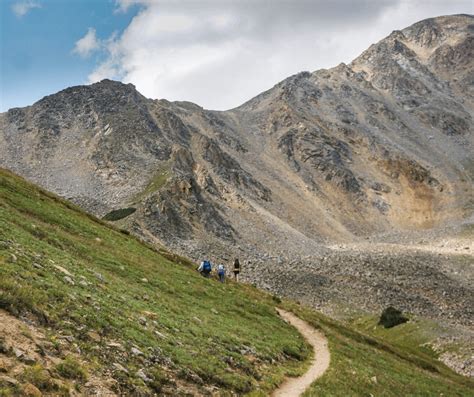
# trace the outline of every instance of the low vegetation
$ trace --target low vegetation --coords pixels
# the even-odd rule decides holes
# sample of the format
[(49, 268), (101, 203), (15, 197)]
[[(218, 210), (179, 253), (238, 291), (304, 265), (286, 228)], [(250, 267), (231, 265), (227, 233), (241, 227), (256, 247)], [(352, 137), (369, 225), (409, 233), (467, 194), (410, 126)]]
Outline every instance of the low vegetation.
[(390, 306), (383, 310), (378, 325), (382, 325), (385, 328), (391, 328), (404, 323), (408, 321), (408, 318), (404, 316), (400, 310), (398, 310), (391, 306)]
[[(84, 361), (96, 363), (95, 373), (111, 374), (117, 381), (114, 392), (145, 394), (161, 389), (163, 394), (191, 388), (198, 393), (213, 387), (240, 394), (257, 390), (269, 390), (281, 381), (286, 374), (302, 372), (310, 350), (300, 335), (277, 316), (272, 298), (250, 287), (230, 283), (223, 285), (213, 280), (205, 279), (194, 271), (194, 265), (182, 258), (150, 247), (95, 218), (82, 212), (73, 205), (35, 187), (5, 171), (0, 171), (0, 307), (15, 315), (34, 316), (36, 322), (51, 329), (54, 335), (66, 336), (71, 342), (70, 350), (79, 350)], [(87, 376), (71, 357), (58, 364), (55, 372), (61, 377), (84, 383)], [(30, 374), (39, 380), (42, 371), (33, 366)], [(48, 389), (41, 383), (41, 390)]]
[(60, 376), (67, 379), (71, 379), (83, 381), (87, 380), (88, 376), (87, 372), (78, 360), (71, 356), (66, 356), (65, 360), (56, 365), (56, 370)]
[(111, 221), (117, 221), (125, 218), (132, 214), (136, 211), (136, 208), (130, 207), (126, 208), (125, 208), (114, 210), (106, 214), (103, 218), (104, 220)]
[(137, 194), (132, 200), (133, 202), (137, 202), (143, 199), (149, 195), (156, 192), (166, 185), (171, 174), (169, 170), (167, 165), (161, 169), (155, 172), (155, 173), (151, 178), (144, 190)]

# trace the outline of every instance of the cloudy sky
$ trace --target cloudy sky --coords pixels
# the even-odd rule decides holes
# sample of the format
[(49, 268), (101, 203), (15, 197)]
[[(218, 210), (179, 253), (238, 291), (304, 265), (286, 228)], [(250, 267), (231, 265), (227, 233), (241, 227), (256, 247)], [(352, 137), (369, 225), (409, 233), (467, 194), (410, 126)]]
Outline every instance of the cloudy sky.
[(473, 0), (184, 0), (0, 0), (0, 112), (12, 107), (29, 105), (42, 97), (72, 85), (93, 83), (107, 77), (135, 84), (138, 90), (147, 97), (192, 101), (210, 109), (226, 109), (235, 107), (288, 76), (301, 71), (332, 67), (342, 62), (348, 63), (370, 45), (388, 35), (392, 30), (401, 29), (419, 20), (445, 14), (474, 13)]

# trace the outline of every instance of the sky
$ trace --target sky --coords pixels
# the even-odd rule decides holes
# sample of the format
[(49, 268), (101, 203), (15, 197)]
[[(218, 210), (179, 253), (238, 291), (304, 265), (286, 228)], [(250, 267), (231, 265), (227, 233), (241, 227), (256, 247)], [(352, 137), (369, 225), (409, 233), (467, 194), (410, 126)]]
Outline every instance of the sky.
[(371, 45), (396, 30), (426, 18), (449, 14), (474, 13), (474, 0), (198, 0), (0, 0), (0, 111), (31, 104), (45, 96), (70, 86), (95, 82), (108, 78), (134, 84), (141, 93), (147, 97), (191, 101), (209, 109), (223, 110), (237, 106), (289, 76), (304, 70), (311, 71), (335, 66), (342, 62), (348, 63)]

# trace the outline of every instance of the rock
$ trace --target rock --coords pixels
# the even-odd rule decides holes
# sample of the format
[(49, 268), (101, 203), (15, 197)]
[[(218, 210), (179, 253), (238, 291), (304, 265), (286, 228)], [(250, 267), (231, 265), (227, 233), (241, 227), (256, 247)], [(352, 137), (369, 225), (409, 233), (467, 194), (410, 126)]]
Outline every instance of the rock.
[(60, 340), (61, 339), (68, 341), (69, 343), (73, 343), (75, 340), (75, 338), (71, 335), (63, 335), (65, 336), (60, 336)]
[(121, 372), (123, 372), (127, 374), (129, 373), (129, 371), (119, 363), (114, 363), (112, 364), (115, 369)]
[(148, 279), (147, 278), (143, 278), (140, 280), (144, 283), (148, 283)]
[(17, 256), (15, 254), (11, 253), (10, 256), (10, 262), (12, 263), (16, 263), (17, 261)]
[(256, 355), (256, 351), (255, 348), (243, 345), (240, 350), (240, 354), (245, 355)]
[(147, 321), (145, 317), (141, 316), (138, 318), (138, 322), (142, 325), (145, 326), (147, 325)]
[(15, 379), (5, 375), (0, 375), (0, 384), (4, 383), (5, 384), (13, 386), (16, 386), (20, 383)]
[(71, 277), (73, 276), (68, 270), (63, 267), (59, 265), (53, 265), (54, 268), (67, 276)]
[(10, 370), (13, 365), (10, 360), (5, 357), (0, 357), (0, 373), (6, 373)]
[(99, 281), (103, 283), (105, 282), (105, 278), (104, 277), (101, 273), (95, 272), (94, 275)]
[(71, 285), (75, 285), (75, 282), (70, 278), (72, 277), (66, 276), (63, 277), (64, 281)]
[(37, 387), (30, 383), (28, 383), (22, 387), (23, 392), (25, 396), (32, 397), (42, 397), (43, 395), (39, 389)]
[(214, 314), (217, 315), (219, 314), (218, 311), (213, 308), (212, 307), (210, 311)]
[(155, 329), (154, 334), (160, 338), (165, 339), (167, 338), (167, 336), (160, 332), (156, 330)]
[(200, 324), (202, 324), (202, 320), (199, 318), (195, 316), (191, 318), (196, 322)]
[(20, 349), (19, 349), (15, 347), (14, 348), (13, 346), (12, 351), (16, 358), (20, 358), (26, 353)]
[(183, 372), (183, 376), (188, 380), (195, 384), (200, 385), (204, 384), (204, 383), (201, 377), (192, 371), (188, 369), (184, 369)]
[(138, 348), (132, 347), (131, 349), (131, 353), (135, 356), (144, 356), (144, 353), (140, 350)]
[(101, 340), (101, 336), (95, 331), (89, 331), (88, 333), (87, 331), (87, 336), (91, 339), (96, 342), (100, 342)]
[(142, 312), (146, 317), (155, 319), (158, 318), (158, 314), (154, 312), (148, 311), (142, 311)]
[(145, 373), (143, 368), (138, 371), (137, 371), (136, 375), (145, 382), (147, 383), (152, 381)]
[(119, 350), (123, 350), (123, 348), (122, 344), (121, 344), (117, 342), (109, 342), (108, 341), (107, 346), (113, 348), (118, 348)]

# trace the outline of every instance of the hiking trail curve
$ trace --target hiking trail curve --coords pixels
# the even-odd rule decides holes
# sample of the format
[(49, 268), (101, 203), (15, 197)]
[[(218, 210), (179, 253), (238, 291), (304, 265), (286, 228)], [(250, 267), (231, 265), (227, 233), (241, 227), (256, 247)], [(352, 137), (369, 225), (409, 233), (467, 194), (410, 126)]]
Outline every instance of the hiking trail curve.
[(278, 308), (276, 309), (282, 318), (297, 329), (313, 348), (314, 354), (310, 367), (302, 376), (295, 378), (287, 378), (279, 388), (272, 393), (271, 397), (297, 397), (303, 394), (314, 381), (324, 374), (329, 366), (330, 360), (330, 354), (327, 340), (323, 334), (310, 325), (293, 314)]

